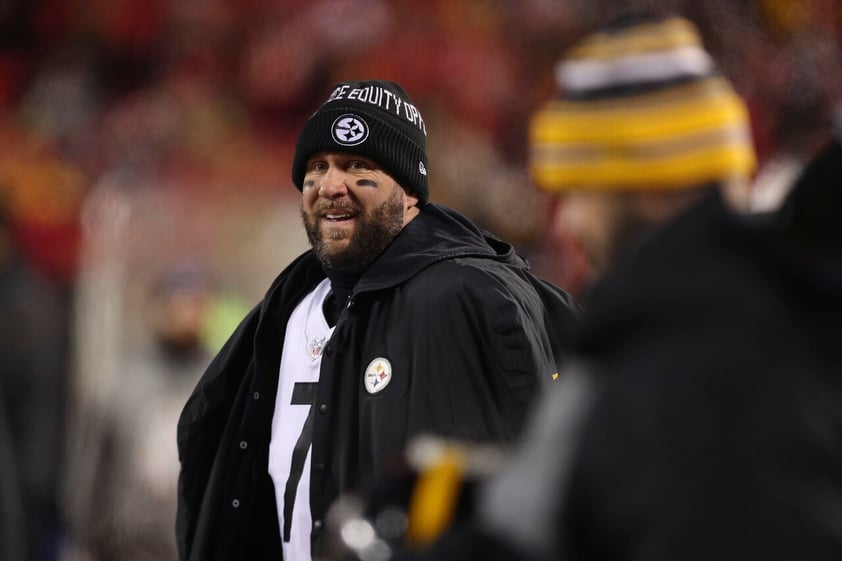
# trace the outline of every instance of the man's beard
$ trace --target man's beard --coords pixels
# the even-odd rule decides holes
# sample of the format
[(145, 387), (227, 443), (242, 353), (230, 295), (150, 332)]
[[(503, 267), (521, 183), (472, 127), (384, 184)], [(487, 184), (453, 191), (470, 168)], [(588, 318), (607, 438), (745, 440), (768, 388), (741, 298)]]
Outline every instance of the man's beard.
[[(388, 199), (368, 213), (363, 213), (362, 209), (347, 202), (334, 203), (330, 202), (315, 206), (312, 213), (307, 213), (302, 206), (301, 213), (308, 239), (319, 261), (327, 268), (350, 273), (359, 273), (365, 270), (385, 249), (400, 232), (404, 225), (402, 190), (396, 186)], [(356, 219), (357, 223), (347, 247), (341, 250), (332, 250), (322, 237), (319, 225), (318, 214), (324, 210), (343, 209), (353, 209), (357, 214)], [(325, 234), (328, 240), (342, 239), (346, 234), (345, 230), (329, 228)]]

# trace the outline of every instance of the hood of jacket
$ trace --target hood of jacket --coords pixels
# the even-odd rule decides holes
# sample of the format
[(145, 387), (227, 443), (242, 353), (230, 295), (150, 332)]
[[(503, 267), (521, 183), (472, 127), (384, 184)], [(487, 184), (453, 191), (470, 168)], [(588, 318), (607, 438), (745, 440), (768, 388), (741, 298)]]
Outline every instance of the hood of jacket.
[(515, 268), (528, 269), (530, 265), (516, 251), (511, 244), (476, 226), (458, 212), (438, 204), (427, 204), (415, 219), (409, 222), (383, 253), (363, 274), (354, 290), (355, 294), (387, 288), (404, 282), (432, 264), (442, 260), (466, 257), (490, 259), (505, 263)]

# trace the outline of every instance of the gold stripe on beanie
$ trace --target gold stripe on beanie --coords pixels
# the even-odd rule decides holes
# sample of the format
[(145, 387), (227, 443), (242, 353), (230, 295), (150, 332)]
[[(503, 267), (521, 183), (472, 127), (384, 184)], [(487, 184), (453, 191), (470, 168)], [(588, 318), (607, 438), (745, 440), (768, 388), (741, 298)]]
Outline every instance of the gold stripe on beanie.
[(689, 153), (717, 146), (732, 146), (736, 148), (747, 142), (749, 132), (743, 126), (735, 126), (731, 123), (708, 130), (696, 130), (683, 135), (635, 143), (627, 148), (619, 143), (612, 147), (593, 143), (547, 144), (536, 144), (532, 149), (535, 160), (551, 160), (555, 164), (587, 163), (591, 166), (593, 161), (612, 151), (617, 153), (632, 152), (634, 157), (642, 159), (653, 160), (679, 156), (684, 153)]
[(546, 191), (553, 192), (584, 188), (612, 190), (635, 189), (680, 189), (739, 176), (739, 170), (753, 169), (755, 155), (739, 146), (712, 146), (712, 147), (687, 153), (676, 154), (669, 158), (653, 159), (636, 159), (628, 157), (620, 151), (606, 152), (595, 158), (550, 166), (533, 166), (532, 172), (535, 183)]

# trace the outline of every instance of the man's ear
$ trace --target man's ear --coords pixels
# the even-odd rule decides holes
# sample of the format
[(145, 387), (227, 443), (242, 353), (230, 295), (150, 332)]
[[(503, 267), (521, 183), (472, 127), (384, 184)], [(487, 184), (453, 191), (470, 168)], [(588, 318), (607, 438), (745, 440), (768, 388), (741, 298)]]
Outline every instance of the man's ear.
[(419, 198), (415, 194), (405, 189), (404, 190), (404, 201), (405, 209), (409, 209), (414, 207), (418, 208)]

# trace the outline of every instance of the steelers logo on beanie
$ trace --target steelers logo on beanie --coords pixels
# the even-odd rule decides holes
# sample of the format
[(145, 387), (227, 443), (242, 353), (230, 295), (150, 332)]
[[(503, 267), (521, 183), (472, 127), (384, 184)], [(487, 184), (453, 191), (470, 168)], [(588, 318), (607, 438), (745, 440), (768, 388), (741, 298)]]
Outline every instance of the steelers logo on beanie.
[(321, 152), (339, 152), (356, 154), (370, 159), (382, 166), (404, 189), (418, 197), (420, 206), (426, 204), (429, 198), (428, 171), (429, 167), (426, 152), (426, 127), (421, 114), (401, 86), (394, 82), (373, 80), (369, 81), (347, 81), (336, 84), (328, 98), (306, 123), (298, 137), (292, 169), (292, 179), (298, 190), (302, 189), (307, 160), (314, 154)]

